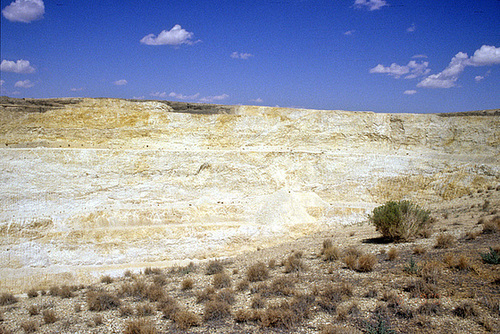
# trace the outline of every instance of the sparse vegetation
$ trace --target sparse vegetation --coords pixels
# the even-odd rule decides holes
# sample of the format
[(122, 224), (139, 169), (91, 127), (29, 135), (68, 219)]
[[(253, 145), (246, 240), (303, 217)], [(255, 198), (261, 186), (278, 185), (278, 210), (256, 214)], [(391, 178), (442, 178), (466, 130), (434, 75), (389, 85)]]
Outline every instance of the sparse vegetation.
[(16, 303), (17, 301), (17, 299), (13, 294), (9, 293), (2, 293), (0, 296), (0, 306), (10, 305)]
[(455, 241), (455, 239), (453, 235), (445, 233), (438, 235), (436, 239), (436, 243), (435, 248), (441, 249), (448, 248), (454, 245)]
[[(105, 275), (89, 286), (55, 286), (49, 289), (49, 295), (40, 295), (44, 282), (27, 292), (29, 297), (12, 302), (13, 295), (4, 294), (2, 309), (0, 313), (1, 334), (12, 332), (44, 331), (67, 333), (83, 331), (103, 332), (111, 328), (125, 333), (188, 332), (316, 332), (324, 334), (398, 333), (410, 331), (418, 333), (436, 333), (445, 328), (451, 332), (467, 329), (494, 332), (500, 325), (499, 303), (496, 291), (500, 285), (500, 276), (496, 264), (499, 260), (498, 232), (481, 232), (494, 217), (492, 213), (483, 213), (480, 226), (472, 213), (461, 220), (457, 218), (456, 210), (448, 209), (448, 219), (438, 227), (440, 233), (464, 236), (467, 231), (477, 231), (476, 239), (461, 238), (443, 248), (433, 247), (441, 236), (428, 240), (419, 240), (414, 244), (386, 244), (390, 240), (367, 236), (366, 226), (351, 226), (338, 228), (339, 239), (330, 231), (321, 234), (321, 239), (310, 237), (269, 250), (262, 249), (251, 255), (228, 260), (215, 260), (204, 265), (193, 264), (169, 269), (148, 268), (125, 277), (114, 277), (111, 281)], [(475, 215), (480, 210), (482, 202), (478, 198), (473, 209)], [(496, 207), (497, 200), (492, 198), (490, 208)], [(347, 237), (355, 232), (356, 238)]]
[(401, 201), (397, 202), (391, 201), (374, 209), (372, 213), (369, 217), (369, 220), (384, 237), (396, 241), (408, 241), (422, 235), (426, 230), (430, 229), (432, 220), (430, 216), (430, 212), (422, 209), (409, 201)]
[(269, 276), (269, 272), (265, 265), (262, 262), (258, 262), (248, 268), (247, 273), (247, 277), (248, 281), (253, 282), (261, 281), (266, 280)]
[(484, 263), (493, 264), (500, 264), (500, 247), (496, 249), (494, 249), (491, 247), (490, 246), (490, 251), (486, 253), (480, 253), (480, 255)]
[(104, 311), (110, 309), (118, 308), (121, 304), (120, 300), (117, 297), (106, 292), (101, 292), (89, 291), (87, 294), (87, 299), (88, 309), (91, 311), (98, 311), (96, 312)]

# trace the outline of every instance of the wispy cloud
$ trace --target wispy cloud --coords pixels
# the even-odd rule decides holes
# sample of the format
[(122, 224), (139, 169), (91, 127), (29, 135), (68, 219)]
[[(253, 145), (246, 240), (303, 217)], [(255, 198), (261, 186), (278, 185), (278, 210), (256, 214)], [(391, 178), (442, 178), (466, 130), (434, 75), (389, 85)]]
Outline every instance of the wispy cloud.
[(477, 75), (479, 76), (475, 76), (475, 78), (474, 78), (476, 82), (482, 81), (483, 80), (490, 75), (491, 71), (492, 70), (488, 70), (483, 76)]
[(198, 93), (197, 93), (193, 95), (185, 95), (178, 93), (172, 92), (167, 95), (170, 97), (172, 97), (177, 99), (188, 100), (193, 100), (197, 99), (200, 94)]
[(164, 98), (168, 96), (168, 93), (164, 92), (154, 92), (150, 93), (150, 96), (161, 98)]
[(411, 57), (413, 58), (428, 58), (428, 56), (423, 54), (417, 54), (413, 56)]
[(226, 94), (222, 94), (222, 95), (213, 96), (209, 96), (201, 98), (199, 101), (205, 103), (210, 103), (227, 99), (228, 97), (229, 99), (229, 95)]
[(344, 31), (344, 35), (349, 36), (353, 35), (356, 31), (357, 30), (349, 30), (345, 32)]
[(29, 61), (20, 59), (22, 60), (20, 60), (15, 61), (3, 60), (2, 61), (0, 65), (0, 71), (19, 73), (27, 74), (32, 73), (36, 70), (31, 66)]
[(81, 91), (84, 89), (80, 87), (81, 88), (71, 88), (70, 91), (75, 92)]
[(429, 64), (428, 62), (423, 62), (419, 63), (413, 60), (406, 65), (399, 65), (393, 62), (390, 66), (386, 67), (381, 64), (379, 64), (375, 67), (369, 70), (370, 73), (374, 73), (387, 74), (395, 78), (399, 78), (405, 74), (405, 79), (411, 79), (428, 74), (431, 70), (427, 68)]
[(416, 30), (416, 26), (415, 23), (411, 23), (413, 24), (405, 30), (410, 33), (415, 31)]
[(149, 34), (143, 37), (140, 41), (140, 43), (148, 45), (171, 45), (176, 46), (184, 44), (191, 45), (197, 42), (192, 41), (194, 33), (187, 31), (177, 24), (172, 29), (168, 31), (164, 29), (157, 37), (153, 34)]
[(456, 86), (456, 82), (461, 74), (467, 66), (488, 66), (500, 64), (500, 47), (498, 48), (494, 46), (483, 45), (480, 49), (476, 50), (472, 56), (468, 57), (467, 53), (461, 52), (457, 53), (452, 59), (447, 67), (441, 73), (430, 75), (417, 84), (417, 87), (432, 88), (450, 88)]
[(4, 80), (0, 80), (0, 86), (4, 86), (2, 85), (6, 82)]
[(371, 11), (380, 9), (381, 8), (388, 5), (386, 1), (384, 0), (355, 0), (354, 5), (355, 8), (366, 8)]
[(242, 59), (244, 60), (249, 59), (249, 58), (254, 56), (253, 54), (247, 53), (243, 53), (233, 52), (230, 56), (231, 58), (236, 59)]
[(123, 79), (115, 81), (112, 83), (115, 85), (121, 86), (122, 85), (126, 85), (128, 83), (127, 80)]
[(251, 102), (258, 103), (263, 103), (264, 102), (263, 99), (259, 98), (250, 100)]
[(30, 80), (26, 80), (22, 81), (17, 81), (14, 86), (16, 87), (25, 88), (30, 88), (34, 86), (34, 82), (33, 84)]
[(29, 23), (35, 20), (42, 19), (45, 12), (44, 3), (42, 0), (16, 0), (9, 5), (5, 7), (2, 11), (3, 16), (8, 20), (14, 22), (18, 22)]
[(405, 90), (403, 93), (403, 94), (408, 95), (413, 95), (417, 93), (417, 91), (415, 90)]

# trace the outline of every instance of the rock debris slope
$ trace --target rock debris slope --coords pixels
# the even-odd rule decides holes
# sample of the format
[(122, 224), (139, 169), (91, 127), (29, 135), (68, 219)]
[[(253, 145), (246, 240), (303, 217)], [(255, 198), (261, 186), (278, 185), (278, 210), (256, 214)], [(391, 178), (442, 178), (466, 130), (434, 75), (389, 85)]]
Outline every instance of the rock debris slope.
[(500, 184), (500, 117), (497, 110), (462, 114), (386, 114), (245, 106), (224, 106), (168, 102), (107, 99), (22, 99), (0, 98), (0, 290), (25, 291), (27, 287), (88, 280), (94, 276), (147, 266), (166, 266), (177, 262), (230, 255), (282, 242), (339, 224), (363, 221), (373, 207), (388, 200), (407, 198), (423, 203), (447, 200)]

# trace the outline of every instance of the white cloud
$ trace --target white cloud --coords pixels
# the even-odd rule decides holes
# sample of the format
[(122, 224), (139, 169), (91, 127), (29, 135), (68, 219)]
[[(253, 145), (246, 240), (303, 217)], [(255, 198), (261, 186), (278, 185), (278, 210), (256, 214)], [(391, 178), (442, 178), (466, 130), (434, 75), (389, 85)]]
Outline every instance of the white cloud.
[(2, 13), (6, 19), (10, 21), (17, 22), (29, 23), (35, 20), (42, 19), (45, 12), (44, 4), (42, 0), (16, 0), (2, 10)]
[(386, 1), (384, 0), (355, 0), (354, 5), (354, 7), (359, 8), (363, 8), (367, 7), (369, 11), (377, 10), (383, 7), (388, 5)]
[(0, 80), (0, 86), (4, 86), (2, 85), (6, 82), (4, 80)]
[(408, 95), (413, 95), (417, 93), (417, 91), (415, 90), (405, 90), (403, 93), (403, 94)]
[(484, 80), (491, 72), (491, 70), (488, 70), (483, 76), (477, 75), (479, 76), (475, 76), (475, 78), (474, 78), (476, 82), (478, 82)]
[(229, 95), (225, 94), (221, 94), (223, 95), (214, 96), (210, 96), (204, 97), (199, 100), (201, 102), (207, 103), (211, 103), (216, 101), (220, 101), (229, 98)]
[(115, 85), (126, 85), (128, 83), (127, 80), (123, 79), (115, 81), (112, 83)]
[(186, 44), (190, 45), (196, 43), (191, 40), (193, 38), (194, 34), (185, 30), (181, 26), (177, 24), (172, 29), (168, 31), (164, 30), (157, 36), (153, 34), (149, 34), (144, 37), (140, 40), (140, 43), (148, 45), (177, 45)]
[(84, 89), (82, 88), (71, 88), (70, 91), (75, 92), (81, 91)]
[(133, 99), (137, 99), (140, 100), (145, 99), (145, 98), (144, 94), (143, 96), (133, 96)]
[(236, 59), (241, 59), (245, 60), (249, 58), (254, 56), (253, 54), (247, 53), (243, 53), (233, 52), (230, 56), (231, 58)]
[(417, 54), (413, 56), (411, 57), (413, 58), (428, 58), (428, 56), (423, 54)]
[(168, 96), (168, 93), (164, 92), (154, 92), (150, 93), (150, 96), (161, 98), (164, 98)]
[(344, 35), (348, 36), (352, 35), (357, 31), (355, 30), (350, 30), (345, 32), (344, 31)]
[[(473, 53), (475, 54), (469, 58), (467, 54), (462, 52), (457, 53), (452, 59), (447, 67), (440, 73), (431, 75), (424, 79), (419, 84), (418, 82), (417, 87), (434, 88), (450, 88), (456, 86), (456, 82), (461, 74), (467, 66), (484, 66), (500, 64), (500, 49), (493, 46), (484, 45)], [(482, 77), (475, 80), (478, 81), (482, 80)]]
[(405, 79), (411, 79), (428, 74), (431, 70), (427, 68), (429, 64), (428, 62), (417, 63), (417, 62), (412, 60), (408, 64), (403, 66), (393, 63), (388, 67), (382, 66), (384, 65), (379, 64), (375, 67), (369, 70), (370, 73), (376, 73), (387, 74), (395, 78), (399, 78), (406, 74)]
[(1, 64), (0, 65), (0, 70), (3, 71), (8, 72), (21, 73), (25, 74), (32, 73), (36, 70), (31, 66), (29, 61), (20, 59), (22, 60), (17, 60), (16, 62), (7, 60), (2, 60)]
[(30, 80), (26, 80), (22, 81), (17, 81), (14, 86), (17, 87), (26, 88), (30, 88), (34, 86), (34, 82), (33, 84)]
[(411, 23), (413, 24), (408, 28), (406, 30), (407, 32), (411, 32), (410, 33), (415, 31), (416, 30), (416, 26), (415, 23)]
[(259, 98), (250, 100), (251, 102), (258, 103), (263, 103), (264, 102), (263, 99)]
[(193, 100), (197, 99), (200, 94), (198, 93), (189, 96), (178, 93), (172, 92), (167, 95), (170, 97), (172, 97), (178, 99), (189, 100)]
[(481, 48), (475, 51), (473, 56), (469, 60), (469, 65), (474, 66), (484, 66), (491, 65), (500, 64), (500, 47), (497, 48), (494, 46), (483, 45)]

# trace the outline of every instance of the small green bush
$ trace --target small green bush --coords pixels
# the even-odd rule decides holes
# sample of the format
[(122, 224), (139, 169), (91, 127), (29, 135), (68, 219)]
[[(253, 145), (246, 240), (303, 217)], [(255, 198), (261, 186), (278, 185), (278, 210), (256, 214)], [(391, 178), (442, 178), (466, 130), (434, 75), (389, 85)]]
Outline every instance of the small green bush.
[(490, 252), (486, 253), (480, 253), (483, 262), (490, 264), (500, 264), (500, 252), (490, 247)]
[(425, 234), (429, 229), (432, 222), (429, 211), (422, 209), (412, 202), (403, 200), (397, 202), (391, 201), (374, 209), (372, 213), (369, 217), (369, 220), (384, 237), (394, 241), (407, 241)]

